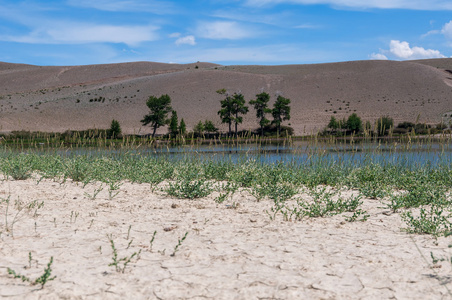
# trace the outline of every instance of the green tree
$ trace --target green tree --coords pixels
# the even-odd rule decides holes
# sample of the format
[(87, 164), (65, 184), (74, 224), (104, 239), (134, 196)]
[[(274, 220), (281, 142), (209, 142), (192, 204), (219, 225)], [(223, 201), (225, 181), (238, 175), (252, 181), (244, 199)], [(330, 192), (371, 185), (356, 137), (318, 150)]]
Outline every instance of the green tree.
[(158, 98), (154, 96), (150, 96), (146, 103), (146, 104), (150, 110), (149, 114), (145, 115), (141, 122), (144, 126), (150, 124), (153, 129), (152, 137), (155, 137), (156, 129), (167, 124), (168, 124), (168, 113), (172, 111), (171, 102), (171, 98), (166, 94)]
[(207, 119), (204, 123), (204, 131), (208, 133), (214, 133), (218, 131), (218, 128), (214, 125), (212, 121), (208, 120)]
[(225, 99), (220, 101), (221, 105), (221, 109), (217, 112), (219, 116), (220, 114), (221, 122), (224, 123), (228, 124), (228, 135), (231, 135), (232, 130), (231, 128), (233, 120), (232, 98), (227, 92), (225, 89), (221, 89), (217, 91), (216, 92), (221, 95), (225, 95)]
[(277, 127), (277, 134), (280, 135), (281, 125), (281, 123), (285, 120), (290, 120), (290, 111), (291, 109), (289, 105), (291, 103), (290, 99), (282, 97), (283, 96), (278, 96), (276, 101), (272, 110), (272, 114), (273, 118), (272, 124), (275, 124)]
[(170, 120), (169, 127), (169, 131), (170, 137), (175, 137), (177, 136), (179, 132), (178, 131), (178, 119), (177, 112), (173, 110), (172, 113)]
[(195, 126), (193, 130), (198, 136), (201, 136), (203, 133), (205, 129), (204, 125), (202, 121), (199, 121)]
[(109, 137), (113, 138), (117, 137), (116, 138), (120, 136), (122, 131), (119, 122), (117, 120), (113, 119), (111, 123), (110, 128), (108, 132), (109, 133)]
[(333, 130), (338, 130), (336, 129), (340, 128), (340, 124), (339, 123), (334, 116), (332, 116), (329, 122), (327, 127)]
[(377, 120), (377, 127), (376, 125), (377, 130), (377, 134), (380, 136), (382, 136), (386, 134), (393, 128), (394, 124), (393, 119), (387, 116), (383, 116)]
[(264, 134), (264, 127), (270, 123), (270, 121), (265, 117), (266, 115), (267, 114), (272, 112), (272, 110), (268, 108), (268, 103), (270, 99), (270, 95), (267, 93), (263, 92), (261, 93), (256, 95), (256, 100), (251, 100), (249, 104), (254, 105), (254, 109), (256, 110), (256, 116), (258, 120), (259, 118), (259, 123), (261, 131), (261, 136), (265, 135)]
[(237, 138), (238, 124), (242, 124), (243, 120), (243, 117), (238, 115), (245, 115), (248, 111), (248, 107), (244, 105), (246, 102), (243, 95), (240, 93), (235, 93), (232, 98), (232, 108), (233, 116), (232, 120), (235, 124), (235, 135)]
[(186, 125), (184, 119), (182, 118), (180, 122), (179, 128), (178, 128), (180, 135), (185, 135), (186, 133)]
[(360, 117), (355, 113), (354, 113), (348, 117), (346, 124), (347, 124), (347, 129), (355, 133), (361, 131), (362, 131), (362, 121)]

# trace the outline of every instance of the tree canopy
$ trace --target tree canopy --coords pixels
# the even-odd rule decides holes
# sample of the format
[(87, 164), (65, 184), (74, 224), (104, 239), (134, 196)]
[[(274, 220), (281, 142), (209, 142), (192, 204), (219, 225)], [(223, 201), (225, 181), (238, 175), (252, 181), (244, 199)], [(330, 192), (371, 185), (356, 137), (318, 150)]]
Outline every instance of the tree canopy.
[(235, 93), (232, 98), (232, 106), (231, 104), (233, 116), (232, 120), (235, 124), (235, 136), (237, 137), (238, 124), (241, 124), (243, 121), (243, 117), (239, 115), (245, 115), (248, 111), (248, 107), (244, 105), (246, 102), (242, 93)]
[(240, 93), (235, 93), (231, 96), (227, 93), (225, 89), (217, 90), (217, 94), (226, 95), (225, 99), (221, 101), (221, 108), (218, 112), (221, 118), (222, 123), (227, 123), (229, 128), (228, 134), (230, 135), (232, 131), (231, 127), (233, 122), (235, 125), (235, 136), (237, 136), (238, 123), (239, 124), (243, 122), (243, 117), (239, 115), (243, 115), (248, 112), (248, 108), (245, 104), (244, 96)]
[(231, 127), (232, 125), (233, 116), (232, 103), (232, 98), (227, 92), (225, 89), (221, 89), (217, 91), (216, 92), (221, 95), (225, 95), (225, 99), (220, 101), (221, 105), (221, 109), (217, 112), (219, 116), (220, 114), (221, 122), (224, 123), (228, 124), (228, 134), (230, 135), (232, 131)]
[(157, 129), (158, 128), (167, 124), (168, 124), (168, 113), (172, 111), (171, 102), (171, 98), (166, 94), (158, 98), (154, 96), (150, 96), (146, 103), (146, 104), (150, 110), (149, 114), (145, 115), (141, 122), (144, 126), (150, 124), (153, 129), (152, 137), (154, 137)]
[(256, 116), (258, 120), (259, 118), (259, 123), (261, 131), (261, 136), (265, 135), (264, 134), (264, 127), (270, 123), (270, 121), (266, 118), (266, 114), (270, 113), (273, 111), (272, 110), (268, 108), (268, 103), (270, 99), (270, 95), (267, 93), (263, 92), (261, 93), (256, 95), (256, 99), (249, 102), (252, 106), (253, 104), (256, 111)]
[(278, 135), (280, 135), (281, 123), (285, 120), (290, 120), (290, 113), (291, 109), (289, 105), (291, 102), (291, 100), (287, 98), (281, 97), (283, 96), (278, 96), (273, 108), (272, 111), (273, 120), (272, 123), (276, 125), (278, 129)]
[(353, 113), (353, 114), (349, 116), (346, 123), (347, 125), (347, 129), (350, 130), (355, 133), (361, 131), (362, 129), (362, 121), (360, 117), (355, 113)]
[(170, 137), (175, 137), (179, 134), (178, 123), (178, 119), (177, 112), (173, 110), (172, 113), (170, 120), (169, 127), (169, 131)]

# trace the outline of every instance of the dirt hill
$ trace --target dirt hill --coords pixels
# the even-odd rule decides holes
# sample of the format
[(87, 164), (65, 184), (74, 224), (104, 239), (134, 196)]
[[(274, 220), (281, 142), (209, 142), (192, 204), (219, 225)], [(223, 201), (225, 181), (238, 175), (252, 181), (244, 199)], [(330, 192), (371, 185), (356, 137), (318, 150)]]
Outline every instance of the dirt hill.
[[(117, 119), (125, 133), (149, 133), (152, 129), (141, 126), (140, 121), (148, 111), (145, 103), (150, 95), (168, 94), (171, 98), (173, 107), (178, 113), (179, 118), (184, 118), (189, 130), (200, 120), (210, 119), (224, 130), (227, 126), (221, 125), (217, 114), (222, 96), (216, 93), (217, 89), (226, 88), (230, 93), (241, 92), (248, 101), (264, 90), (272, 96), (271, 105), (279, 94), (291, 99), (292, 117), (289, 122), (297, 135), (308, 134), (322, 129), (328, 122), (331, 116), (341, 119), (355, 112), (364, 120), (374, 121), (380, 116), (391, 116), (395, 122), (416, 121), (434, 124), (441, 122), (445, 115), (452, 113), (452, 59), (429, 60), (401, 62), (389, 61), (359, 61), (323, 64), (270, 66), (223, 66), (207, 63), (197, 63), (184, 65), (141, 62), (99, 65), (55, 67), (0, 63), (0, 132), (16, 130), (64, 131), (69, 129), (108, 128), (112, 119)], [(249, 112), (240, 128), (256, 128), (257, 124), (254, 111), (251, 107)], [(158, 132), (165, 133), (168, 129), (162, 128)]]

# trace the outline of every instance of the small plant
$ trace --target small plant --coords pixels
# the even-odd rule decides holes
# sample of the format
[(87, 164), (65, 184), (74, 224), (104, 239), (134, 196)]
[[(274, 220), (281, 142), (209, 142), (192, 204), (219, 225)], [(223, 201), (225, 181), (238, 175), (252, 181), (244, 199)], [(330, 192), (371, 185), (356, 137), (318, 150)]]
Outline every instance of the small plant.
[[(18, 278), (22, 280), (24, 282), (29, 282), (33, 285), (40, 284), (42, 289), (48, 281), (53, 281), (56, 277), (57, 276), (51, 277), (52, 270), (51, 267), (53, 263), (53, 255), (47, 265), (48, 266), (44, 269), (44, 273), (41, 276), (34, 280), (32, 280), (28, 277), (17, 273), (13, 270), (11, 268), (7, 268), (8, 274), (13, 275), (14, 278)], [(29, 252), (29, 265), (31, 268), (31, 252)]]
[(150, 250), (152, 253), (153, 243), (154, 242), (157, 231), (154, 231), (153, 235), (150, 241)]
[[(112, 263), (109, 264), (109, 266), (114, 266), (117, 273), (118, 272), (124, 273), (127, 266), (136, 255), (138, 258), (141, 252), (141, 248), (138, 252), (134, 252), (130, 257), (124, 257), (120, 259), (118, 259), (118, 253), (113, 240), (111, 236), (109, 238), (108, 236), (113, 252)], [(122, 262), (124, 263), (121, 267), (120, 263)], [(133, 240), (128, 244), (130, 245)]]
[(443, 235), (445, 235), (452, 230), (452, 223), (448, 219), (450, 216), (450, 214), (443, 214), (444, 212), (443, 207), (436, 205), (431, 205), (430, 210), (423, 208), (420, 209), (420, 213), (419, 217), (414, 217), (410, 211), (403, 213), (402, 217), (409, 227), (404, 229), (409, 233), (430, 234), (436, 237)]
[(109, 196), (109, 200), (111, 200), (117, 196), (120, 192), (119, 190), (122, 184), (121, 182), (116, 182), (112, 180), (108, 182), (109, 187), (108, 190)]
[[(37, 210), (43, 207), (44, 203), (42, 202), (40, 203), (35, 200), (29, 203), (25, 203), (18, 198), (14, 203), (14, 205), (11, 205), (12, 202), (9, 194), (7, 198), (0, 198), (0, 205), (4, 203), (6, 204), (5, 213), (4, 215), (5, 221), (4, 229), (12, 234), (10, 235), (14, 237), (14, 226), (17, 221), (24, 215), (22, 213), (26, 208), (29, 213), (34, 209), (33, 217), (37, 216)], [(13, 214), (12, 222), (9, 218), (11, 211), (13, 211), (12, 216)], [(14, 213), (13, 208), (15, 211)]]
[(79, 215), (79, 212), (77, 212), (71, 211), (70, 219), (70, 223), (75, 223)]
[(102, 185), (98, 186), (100, 187), (94, 189), (93, 194), (88, 194), (90, 193), (86, 192), (84, 194), (87, 198), (91, 200), (95, 200), (97, 196), (103, 189)]
[(174, 257), (176, 254), (176, 253), (179, 249), (179, 248), (182, 244), (186, 238), (188, 234), (188, 232), (186, 232), (184, 236), (180, 239), (179, 238), (178, 243), (175, 247), (173, 252), (170, 256)]
[(237, 183), (228, 181), (226, 184), (222, 184), (219, 188), (220, 192), (220, 195), (214, 199), (218, 203), (222, 203), (230, 197), (232, 197), (239, 188), (239, 186)]
[(20, 154), (20, 155), (9, 161), (9, 163), (4, 165), (3, 168), (3, 172), (4, 172), (6, 176), (10, 176), (15, 180), (25, 180), (31, 177), (32, 173), (32, 169), (30, 164), (29, 159), (25, 154)]
[(190, 199), (201, 198), (209, 195), (213, 191), (212, 184), (204, 180), (198, 179), (192, 180), (184, 178), (173, 183), (170, 182), (168, 187), (164, 191), (169, 195), (174, 196), (178, 198), (185, 198)]
[[(348, 222), (362, 221), (363, 222), (367, 221), (367, 220), (370, 215), (367, 214), (367, 212), (361, 209), (359, 209), (355, 211), (352, 216), (348, 217), (345, 217), (345, 220)], [(361, 219), (357, 219), (361, 216), (363, 217)]]

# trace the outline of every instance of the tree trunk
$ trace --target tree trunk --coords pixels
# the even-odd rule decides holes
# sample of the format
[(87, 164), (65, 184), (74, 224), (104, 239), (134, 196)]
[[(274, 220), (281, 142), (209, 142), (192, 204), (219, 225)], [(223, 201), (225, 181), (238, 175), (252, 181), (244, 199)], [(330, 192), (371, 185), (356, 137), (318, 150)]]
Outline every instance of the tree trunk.
[(152, 136), (154, 139), (156, 131), (157, 127), (157, 125), (154, 125), (153, 130)]

